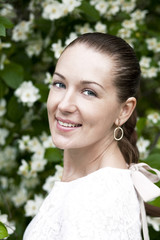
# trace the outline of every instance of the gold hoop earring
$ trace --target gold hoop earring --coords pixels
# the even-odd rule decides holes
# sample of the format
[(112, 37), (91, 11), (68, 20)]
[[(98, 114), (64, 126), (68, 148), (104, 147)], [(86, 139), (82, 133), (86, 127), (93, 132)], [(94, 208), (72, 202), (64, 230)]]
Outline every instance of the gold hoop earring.
[[(124, 133), (123, 129), (119, 126), (115, 128), (114, 133), (114, 138), (116, 141), (120, 141), (123, 137)], [(118, 139), (116, 136), (116, 132), (120, 130), (121, 131), (121, 135)]]

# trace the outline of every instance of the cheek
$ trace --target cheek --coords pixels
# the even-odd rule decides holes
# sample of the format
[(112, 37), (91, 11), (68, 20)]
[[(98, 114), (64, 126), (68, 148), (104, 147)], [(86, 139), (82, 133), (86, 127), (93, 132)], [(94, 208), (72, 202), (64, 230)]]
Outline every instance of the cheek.
[(119, 113), (119, 108), (115, 103), (115, 105), (111, 102), (106, 102), (102, 104), (93, 105), (95, 106), (91, 108), (88, 107), (88, 112), (86, 108), (86, 117), (88, 114), (88, 120), (89, 118), (92, 125), (98, 124), (101, 129), (101, 126), (105, 128), (112, 128), (117, 117)]
[(48, 113), (52, 113), (56, 107), (57, 103), (57, 99), (55, 95), (54, 96), (52, 90), (50, 90), (47, 101), (47, 109)]

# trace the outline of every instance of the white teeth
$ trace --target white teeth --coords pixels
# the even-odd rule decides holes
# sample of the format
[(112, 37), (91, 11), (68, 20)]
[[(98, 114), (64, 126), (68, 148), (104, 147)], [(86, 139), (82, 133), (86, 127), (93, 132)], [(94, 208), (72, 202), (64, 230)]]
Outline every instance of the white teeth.
[(68, 127), (77, 127), (79, 125), (69, 123), (65, 123), (61, 121), (58, 121), (58, 122), (61, 126)]

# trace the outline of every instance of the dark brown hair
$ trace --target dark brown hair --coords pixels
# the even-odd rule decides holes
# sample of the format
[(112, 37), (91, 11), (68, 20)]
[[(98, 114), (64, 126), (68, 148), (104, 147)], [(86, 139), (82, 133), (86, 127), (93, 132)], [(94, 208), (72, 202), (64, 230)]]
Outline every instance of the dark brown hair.
[[(114, 69), (113, 73), (115, 77), (114, 78), (113, 83), (116, 88), (118, 98), (121, 103), (125, 102), (129, 97), (134, 97), (138, 99), (141, 72), (139, 63), (137, 59), (134, 51), (132, 47), (122, 39), (118, 37), (109, 34), (99, 33), (87, 33), (80, 36), (70, 43), (66, 48), (67, 48), (80, 43), (84, 44), (91, 48), (95, 49), (96, 51), (106, 55), (110, 57), (113, 61), (114, 65)], [(135, 130), (137, 118), (136, 109), (135, 109), (129, 119), (124, 123), (123, 128), (124, 132), (124, 136), (122, 140), (118, 141), (118, 145), (124, 157), (125, 161), (129, 164), (134, 163), (138, 163), (139, 159), (139, 153), (136, 145), (137, 139), (137, 135)], [(155, 207), (145, 203), (146, 210), (148, 215), (153, 216), (160, 216), (160, 208)]]

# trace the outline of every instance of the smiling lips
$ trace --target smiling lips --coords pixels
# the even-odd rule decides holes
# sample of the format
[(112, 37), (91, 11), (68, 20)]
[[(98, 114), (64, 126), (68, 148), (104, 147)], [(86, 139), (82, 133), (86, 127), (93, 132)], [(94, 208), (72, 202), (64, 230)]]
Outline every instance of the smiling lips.
[(83, 124), (77, 124), (72, 122), (68, 120), (64, 120), (56, 119), (59, 125), (66, 128), (75, 128), (83, 126), (81, 125)]

